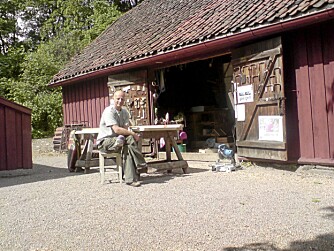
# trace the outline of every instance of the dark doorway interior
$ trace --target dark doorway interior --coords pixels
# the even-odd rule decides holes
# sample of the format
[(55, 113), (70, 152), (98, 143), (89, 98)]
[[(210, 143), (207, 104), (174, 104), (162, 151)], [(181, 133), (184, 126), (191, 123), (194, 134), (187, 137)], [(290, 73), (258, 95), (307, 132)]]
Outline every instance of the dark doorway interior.
[(180, 113), (184, 118), (184, 131), (188, 134), (187, 146), (187, 150), (193, 150), (197, 151), (200, 148), (206, 148), (208, 141), (212, 142), (214, 138), (216, 143), (228, 141), (233, 142), (234, 111), (231, 102), (229, 93), (231, 84), (232, 68), (230, 64), (230, 55), (223, 56), (170, 67), (163, 69), (158, 73), (163, 74), (164, 82), (162, 87), (160, 82), (160, 92), (156, 104), (158, 118), (164, 118), (167, 111), (171, 121), (180, 119)]

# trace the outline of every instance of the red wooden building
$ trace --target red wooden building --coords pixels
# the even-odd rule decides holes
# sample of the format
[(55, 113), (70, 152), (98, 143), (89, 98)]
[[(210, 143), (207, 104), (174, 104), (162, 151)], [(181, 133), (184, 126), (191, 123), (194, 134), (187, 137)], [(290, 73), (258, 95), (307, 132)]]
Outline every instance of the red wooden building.
[(88, 120), (91, 127), (98, 127), (101, 113), (116, 89), (127, 90), (127, 106), (134, 124), (148, 124), (154, 122), (156, 107), (160, 116), (169, 111), (172, 118), (181, 113), (185, 115), (187, 122), (185, 129), (188, 134), (189, 145), (194, 148), (198, 147), (210, 137), (219, 142), (226, 139), (236, 145), (239, 156), (250, 159), (277, 161), (334, 166), (334, 134), (333, 130), (334, 76), (334, 5), (329, 1), (243, 1), (195, 0), (191, 1), (159, 0), (146, 0), (115, 22), (53, 78), (49, 86), (62, 86), (63, 98), (64, 124)]
[(27, 108), (12, 102), (4, 99), (0, 97), (0, 140), (1, 144), (0, 151), (0, 171), (8, 170), (21, 169), (28, 169), (32, 168), (32, 146), (31, 123), (31, 110)]

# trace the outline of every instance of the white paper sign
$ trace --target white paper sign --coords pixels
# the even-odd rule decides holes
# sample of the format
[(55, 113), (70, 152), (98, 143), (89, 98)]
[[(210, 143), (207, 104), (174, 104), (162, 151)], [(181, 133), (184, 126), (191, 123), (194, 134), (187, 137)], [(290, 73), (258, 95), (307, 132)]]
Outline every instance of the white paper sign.
[(253, 85), (246, 85), (244, 86), (238, 86), (237, 89), (238, 103), (254, 102), (254, 98)]
[(258, 117), (259, 121), (259, 140), (278, 141), (284, 142), (283, 141), (283, 117), (281, 116), (260, 116)]
[(236, 111), (237, 117), (237, 121), (245, 121), (245, 105), (243, 104), (240, 104), (236, 105)]

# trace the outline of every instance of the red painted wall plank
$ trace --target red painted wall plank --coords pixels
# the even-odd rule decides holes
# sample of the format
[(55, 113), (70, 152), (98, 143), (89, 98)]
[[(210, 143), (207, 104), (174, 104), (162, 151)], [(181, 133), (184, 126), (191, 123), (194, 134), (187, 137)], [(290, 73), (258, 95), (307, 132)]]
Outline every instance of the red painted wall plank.
[(80, 109), (79, 104), (79, 97), (78, 88), (75, 88), (74, 93), (75, 94), (74, 97), (74, 107), (73, 114), (74, 114), (73, 118), (75, 122), (76, 123), (80, 123), (80, 119), (79, 114), (80, 114), (79, 107)]
[(32, 162), (32, 144), (31, 121), (31, 116), (25, 115), (23, 113), (22, 120), (22, 141), (23, 149), (22, 154), (23, 164), (23, 168), (30, 169), (31, 169), (33, 165)]
[(85, 122), (84, 121), (84, 116), (83, 112), (82, 99), (83, 99), (82, 94), (82, 86), (79, 86), (81, 87), (77, 89), (78, 97), (78, 108), (77, 113), (78, 121), (81, 123)]
[(86, 97), (88, 102), (87, 103), (87, 109), (88, 107), (87, 111), (88, 121), (90, 122), (90, 126), (93, 127), (94, 127), (92, 117), (92, 106), (91, 89), (91, 83), (87, 83), (87, 97)]
[(20, 112), (21, 113), (25, 113), (31, 115), (31, 109), (28, 108), (13, 102), (5, 99), (1, 97), (0, 98), (0, 104), (4, 105), (4, 107), (7, 107), (15, 110), (16, 111)]
[(6, 156), (7, 149), (6, 136), (5, 111), (5, 106), (1, 104), (0, 105), (0, 140), (1, 144), (0, 151), (0, 170), (6, 170), (7, 168), (7, 154)]
[(296, 161), (300, 156), (300, 145), (298, 122), (298, 109), (297, 98), (296, 83), (294, 68), (290, 66), (295, 65), (294, 61), (295, 59), (291, 38), (292, 37), (288, 35), (283, 37), (283, 63), (284, 83), (285, 87), (284, 88), (286, 100), (286, 110), (285, 108), (286, 116), (286, 135), (287, 145), (288, 159), (291, 161)]
[(7, 138), (6, 143), (6, 147), (7, 151), (6, 152), (7, 164), (7, 168), (8, 170), (12, 170), (17, 169), (16, 160), (17, 151), (16, 146), (16, 132), (15, 115), (15, 110), (6, 107), (5, 109), (5, 113), (6, 119), (5, 118), (6, 138)]
[(101, 118), (98, 118), (99, 106), (99, 87), (98, 83), (99, 85), (98, 79), (95, 80), (94, 89), (94, 96), (95, 110), (93, 114), (94, 116), (94, 127), (98, 127), (99, 126), (97, 122)]
[(70, 90), (71, 86), (68, 86), (66, 92), (67, 96), (66, 94), (67, 98), (66, 96), (67, 100), (67, 116), (66, 118), (67, 120), (65, 124), (70, 124), (71, 122), (70, 123), (71, 117), (71, 95), (72, 95)]
[(306, 40), (304, 32), (297, 32), (294, 37), (293, 47), (295, 50), (295, 65), (294, 65), (296, 77), (297, 99), (299, 124), (300, 152), (301, 156), (308, 158), (314, 158), (314, 148), (313, 137), (312, 116), (310, 106), (311, 108), (308, 67)]
[(99, 115), (98, 113), (99, 119), (98, 121), (100, 121), (100, 118), (102, 113), (104, 109), (107, 105), (105, 105), (106, 101), (107, 100), (109, 95), (107, 86), (102, 83), (100, 84), (99, 85), (99, 95), (100, 99), (99, 101), (100, 105), (98, 106), (100, 106)]
[(76, 87), (75, 89), (73, 85), (72, 87), (72, 112), (71, 123), (77, 123), (76, 108), (76, 104), (77, 100), (76, 97), (77, 93), (75, 92), (77, 92)]
[(64, 86), (62, 89), (62, 108), (63, 120), (63, 124), (65, 124), (66, 118), (66, 111), (67, 111), (65, 107), (66, 107), (65, 97)]
[(32, 168), (32, 162), (31, 119), (31, 110), (27, 108), (18, 105), (16, 108), (16, 104), (8, 101), (9, 106), (0, 104), (0, 139), (1, 143), (0, 152), (0, 170), (11, 170), (23, 168)]
[(96, 124), (96, 99), (95, 90), (96, 86), (95, 82), (96, 84), (96, 79), (94, 79), (93, 81), (92, 79), (90, 91), (91, 105), (91, 115), (92, 127), (96, 127), (95, 122)]
[(97, 80), (96, 83), (95, 91), (96, 101), (96, 110), (95, 114), (96, 122), (95, 127), (98, 127), (99, 125), (98, 123), (100, 119), (99, 113), (100, 115), (101, 106), (100, 102), (101, 98), (100, 93), (100, 81)]
[(334, 159), (334, 132), (333, 127), (334, 129), (334, 34), (332, 30), (334, 26), (324, 25), (323, 28), (324, 29), (323, 34), (324, 39), (323, 40), (323, 51), (324, 67), (325, 81), (326, 103), (326, 109), (328, 120), (328, 124), (329, 146), (329, 158)]
[(307, 161), (309, 164), (313, 160), (315, 164), (318, 163), (332, 165), (334, 157), (334, 133), (333, 129), (334, 123), (334, 35), (332, 31), (334, 20), (330, 22), (295, 32), (291, 35), (294, 39), (293, 47), (294, 53), (296, 84), (298, 92), (298, 111), (300, 143), (300, 163)]
[(93, 127), (98, 127), (99, 125), (100, 117), (104, 109), (109, 103), (109, 93), (107, 85), (108, 78), (106, 76), (101, 78), (95, 79), (83, 82), (79, 84), (68, 86), (63, 86), (63, 93), (64, 123), (67, 124), (73, 123), (74, 121), (81, 122), (85, 122), (88, 126)]
[(71, 103), (71, 92), (69, 91), (70, 87), (67, 87), (67, 108), (66, 106), (67, 110), (66, 120), (67, 118), (67, 120), (65, 124), (70, 124), (71, 114), (71, 106), (70, 101)]
[(81, 123), (80, 118), (80, 98), (79, 93), (77, 87), (74, 91), (75, 96), (75, 100), (74, 111), (73, 110), (74, 115), (74, 119), (75, 123), (79, 123), (79, 124)]
[(71, 123), (75, 123), (77, 122), (75, 108), (76, 110), (76, 91), (73, 85), (71, 88), (72, 89), (71, 92)]
[(65, 109), (67, 109), (66, 112), (66, 121), (64, 121), (64, 124), (68, 124), (70, 123), (71, 113), (71, 104), (70, 106), (71, 99), (70, 101), (71, 94), (70, 90), (71, 86), (66, 86), (66, 88), (63, 87), (66, 94), (63, 98), (65, 99), (66, 97), (66, 101), (64, 100), (62, 101), (67, 103), (66, 104)]
[(67, 91), (69, 87), (67, 86), (66, 86), (62, 88), (63, 105), (63, 124), (68, 124), (69, 118), (69, 100), (68, 95), (69, 97), (69, 92)]
[(22, 130), (22, 115), (23, 114), (16, 112), (15, 121), (16, 139), (16, 168), (23, 168), (23, 161), (22, 157), (23, 149)]
[(73, 86), (71, 86), (70, 89), (70, 119), (69, 123), (72, 124), (76, 120), (75, 115), (75, 111), (74, 113), (75, 107), (75, 90)]
[(308, 33), (307, 42), (308, 46), (309, 74), (310, 80), (311, 106), (313, 125), (314, 147), (314, 151), (315, 157), (322, 158), (328, 158), (329, 154), (329, 145), (328, 128), (326, 108), (326, 99), (325, 92), (324, 73), (322, 53), (321, 34), (321, 29), (313, 29)]
[(66, 124), (71, 124), (72, 114), (72, 104), (73, 100), (72, 97), (73, 93), (72, 90), (72, 86), (68, 86), (66, 92), (67, 90), (67, 98), (68, 108), (67, 112), (68, 116), (68, 120)]
[(84, 99), (83, 106), (83, 110), (84, 122), (85, 120), (87, 124), (88, 123), (89, 128), (90, 127), (90, 123), (91, 124), (89, 120), (88, 113), (88, 108), (87, 91), (87, 82), (86, 82), (82, 85), (83, 93), (83, 97), (85, 97)]

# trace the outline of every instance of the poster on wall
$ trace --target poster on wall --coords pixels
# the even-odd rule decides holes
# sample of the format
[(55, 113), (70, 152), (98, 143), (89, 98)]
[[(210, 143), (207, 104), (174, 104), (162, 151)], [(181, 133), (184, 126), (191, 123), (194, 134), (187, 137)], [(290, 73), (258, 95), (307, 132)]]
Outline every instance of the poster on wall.
[(283, 142), (283, 117), (281, 116), (260, 116), (258, 117), (259, 121), (259, 140), (279, 141)]
[(245, 105), (243, 104), (240, 104), (236, 105), (235, 113), (236, 115), (237, 121), (245, 121)]
[(244, 86), (238, 86), (237, 89), (238, 103), (254, 102), (254, 98), (253, 85), (246, 85)]

